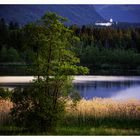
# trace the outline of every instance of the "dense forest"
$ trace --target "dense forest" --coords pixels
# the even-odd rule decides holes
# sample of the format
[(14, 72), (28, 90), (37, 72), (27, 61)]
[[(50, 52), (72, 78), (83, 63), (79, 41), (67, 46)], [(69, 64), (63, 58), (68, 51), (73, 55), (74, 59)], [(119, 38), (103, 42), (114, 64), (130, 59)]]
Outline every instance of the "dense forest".
[(126, 74), (129, 75), (133, 74), (135, 75), (139, 74), (140, 66), (140, 28), (129, 28), (109, 27), (103, 27), (87, 26), (83, 26), (79, 28), (75, 25), (71, 27), (74, 31), (76, 35), (80, 38), (80, 43), (76, 50), (78, 55), (79, 55), (81, 62), (81, 64), (86, 66), (90, 69), (90, 73), (93, 74), (105, 74), (114, 75), (112, 74), (122, 75)]
[[(80, 41), (74, 45), (76, 45), (75, 51), (77, 55), (80, 59), (80, 65), (87, 66), (90, 70), (90, 74), (95, 74), (118, 75), (140, 75), (140, 28), (136, 27), (131, 28), (107, 27), (98, 27), (86, 25), (79, 27), (75, 25), (66, 28), (72, 29), (74, 34), (78, 37)], [(9, 74), (18, 75), (30, 75), (31, 73), (26, 72), (26, 66), (33, 63), (29, 56), (36, 50), (32, 50), (28, 51), (25, 49), (28, 44), (34, 42), (28, 38), (33, 35), (29, 33), (28, 29), (30, 24), (23, 27), (20, 27), (18, 23), (12, 22), (11, 21), (8, 25), (3, 18), (0, 21), (0, 65), (1, 69), (0, 71), (0, 75), (11, 75)]]

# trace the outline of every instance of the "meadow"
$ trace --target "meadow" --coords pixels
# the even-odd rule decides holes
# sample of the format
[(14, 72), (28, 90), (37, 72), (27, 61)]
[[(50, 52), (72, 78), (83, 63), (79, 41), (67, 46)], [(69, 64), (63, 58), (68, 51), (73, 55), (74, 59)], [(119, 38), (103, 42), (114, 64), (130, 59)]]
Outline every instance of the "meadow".
[(15, 127), (12, 123), (9, 113), (11, 108), (12, 108), (12, 104), (9, 100), (5, 100), (1, 99), (0, 102), (0, 135), (140, 135), (140, 100), (135, 99), (119, 100), (115, 100), (107, 98), (95, 98), (92, 100), (85, 100), (83, 99), (77, 102), (73, 102), (72, 100), (68, 99), (66, 103), (66, 114), (64, 118), (59, 124), (55, 132), (53, 133), (37, 133), (30, 132), (22, 128)]

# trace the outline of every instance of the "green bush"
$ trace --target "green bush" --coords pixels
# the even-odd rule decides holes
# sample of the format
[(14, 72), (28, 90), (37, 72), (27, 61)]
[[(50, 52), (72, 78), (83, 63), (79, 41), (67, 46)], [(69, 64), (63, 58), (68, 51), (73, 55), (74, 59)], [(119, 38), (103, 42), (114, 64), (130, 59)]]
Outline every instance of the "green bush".
[[(13, 117), (14, 121), (18, 126), (27, 128), (29, 130), (35, 132), (48, 132), (54, 130), (58, 123), (64, 115), (64, 107), (65, 103), (62, 99), (56, 100), (55, 104), (54, 101), (55, 101), (52, 94), (53, 93), (51, 93), (47, 95), (45, 91), (46, 90), (45, 86), (45, 82), (40, 79), (41, 80), (37, 81), (30, 86), (25, 88), (24, 89), (20, 88), (15, 89), (12, 96), (13, 108), (11, 113)], [(49, 88), (53, 90), (53, 86)]]
[(5, 99), (6, 99), (11, 97), (12, 92), (7, 89), (3, 88), (0, 88), (0, 98)]

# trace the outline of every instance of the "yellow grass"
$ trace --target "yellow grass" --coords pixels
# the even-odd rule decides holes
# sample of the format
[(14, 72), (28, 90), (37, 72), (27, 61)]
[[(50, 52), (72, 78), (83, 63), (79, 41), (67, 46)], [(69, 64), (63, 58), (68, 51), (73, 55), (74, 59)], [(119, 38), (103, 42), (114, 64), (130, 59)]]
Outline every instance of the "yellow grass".
[[(90, 117), (91, 118), (107, 118), (111, 117), (116, 118), (120, 118), (135, 119), (139, 119), (140, 117), (140, 100), (136, 99), (122, 100), (115, 100), (107, 98), (106, 99), (100, 98), (96, 98), (92, 100), (83, 100), (85, 99), (80, 100), (77, 104), (75, 104), (70, 100), (67, 101), (66, 112), (67, 112), (67, 116), (82, 117), (83, 117), (83, 119)], [(4, 121), (13, 105), (12, 104), (9, 100), (4, 100), (0, 99), (0, 124)]]
[(92, 100), (86, 100), (82, 99), (82, 100), (78, 102), (76, 106), (73, 105), (72, 101), (68, 101), (67, 104), (67, 115), (78, 116), (89, 117), (100, 118), (109, 117), (122, 118), (139, 119), (140, 117), (140, 100), (135, 99), (123, 100), (115, 100), (107, 98), (106, 99), (100, 98), (96, 98)]
[(6, 100), (0, 99), (0, 125), (6, 122), (8, 117), (8, 115), (10, 111), (10, 110), (12, 107), (12, 103), (8, 100)]

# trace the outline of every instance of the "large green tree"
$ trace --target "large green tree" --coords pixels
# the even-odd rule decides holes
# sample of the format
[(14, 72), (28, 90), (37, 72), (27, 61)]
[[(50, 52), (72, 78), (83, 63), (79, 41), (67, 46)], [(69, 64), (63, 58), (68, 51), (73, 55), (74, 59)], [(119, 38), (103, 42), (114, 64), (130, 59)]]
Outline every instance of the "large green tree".
[(32, 85), (24, 89), (25, 90), (19, 89), (15, 90), (12, 99), (14, 103), (14, 108), (13, 106), (12, 114), (18, 124), (22, 125), (34, 131), (36, 130), (41, 131), (48, 131), (53, 130), (57, 124), (58, 120), (64, 116), (65, 106), (64, 96), (67, 96), (70, 91), (71, 83), (72, 83), (72, 79), (71, 75), (79, 74), (85, 74), (89, 71), (86, 67), (78, 66), (79, 60), (76, 56), (74, 52), (78, 39), (69, 28), (62, 23), (66, 20), (62, 17), (61, 17), (54, 13), (48, 13), (43, 16), (41, 20), (35, 24), (31, 24), (25, 27), (25, 32), (27, 36), (26, 44), (25, 48), (31, 53), (32, 63), (31, 71), (32, 70), (35, 76), (37, 76)]

